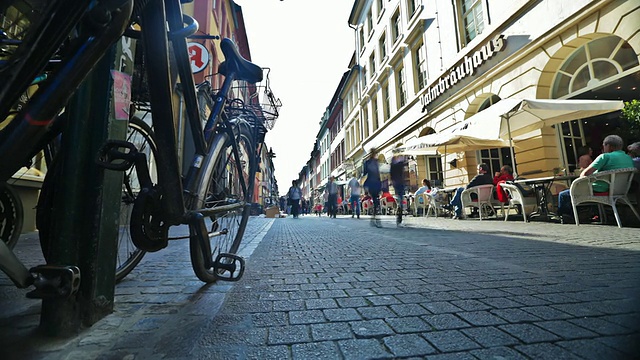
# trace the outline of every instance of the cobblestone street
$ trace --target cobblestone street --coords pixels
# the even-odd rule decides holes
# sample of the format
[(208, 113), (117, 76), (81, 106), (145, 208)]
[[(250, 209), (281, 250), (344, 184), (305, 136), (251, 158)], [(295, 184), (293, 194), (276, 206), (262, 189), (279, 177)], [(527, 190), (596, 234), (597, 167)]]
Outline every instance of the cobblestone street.
[[(405, 218), (405, 227), (396, 228), (392, 217), (383, 217), (383, 229), (371, 228), (368, 219), (309, 217), (279, 219), (251, 218), (242, 255), (249, 260), (241, 282), (204, 285), (192, 274), (187, 242), (172, 242), (168, 248), (148, 256), (116, 289), (115, 312), (71, 339), (57, 340), (31, 336), (38, 323), (39, 301), (28, 300), (3, 277), (0, 319), (3, 359), (340, 359), (400, 358), (503, 359), (633, 359), (640, 353), (640, 229), (607, 226), (534, 223), (423, 218)], [(34, 238), (24, 238), (18, 249), (38, 246)]]

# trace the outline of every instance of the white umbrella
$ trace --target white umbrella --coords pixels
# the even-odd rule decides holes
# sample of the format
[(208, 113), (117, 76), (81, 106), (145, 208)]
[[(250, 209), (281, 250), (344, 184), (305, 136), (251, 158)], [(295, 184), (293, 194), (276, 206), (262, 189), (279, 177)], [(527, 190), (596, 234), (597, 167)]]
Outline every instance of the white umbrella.
[[(515, 159), (512, 144), (514, 137), (520, 136), (545, 127), (568, 121), (586, 118), (621, 110), (625, 104), (619, 100), (565, 100), (543, 99), (505, 99), (479, 113), (487, 111), (487, 115), (496, 117), (501, 124), (500, 136), (508, 139), (512, 157), (515, 166)], [(504, 107), (492, 109), (504, 102), (506, 102)], [(505, 108), (510, 109), (504, 112)]]

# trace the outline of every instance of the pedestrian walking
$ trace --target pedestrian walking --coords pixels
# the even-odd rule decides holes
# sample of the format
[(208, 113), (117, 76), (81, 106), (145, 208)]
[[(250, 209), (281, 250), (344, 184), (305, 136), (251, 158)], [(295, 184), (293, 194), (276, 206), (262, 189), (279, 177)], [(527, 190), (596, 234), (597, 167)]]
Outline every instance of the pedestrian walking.
[(364, 164), (364, 173), (367, 177), (363, 185), (365, 189), (371, 197), (373, 202), (373, 215), (371, 219), (372, 226), (381, 227), (381, 224), (377, 216), (380, 206), (379, 196), (381, 188), (381, 183), (378, 159), (377, 156), (377, 149), (372, 148), (368, 158)]
[(301, 190), (297, 185), (297, 180), (293, 180), (292, 185), (289, 189), (288, 193), (287, 193), (289, 201), (291, 208), (291, 213), (293, 216), (293, 218), (298, 218), (299, 214), (300, 200), (302, 196)]
[(330, 175), (326, 188), (327, 197), (328, 201), (328, 214), (330, 218), (336, 218), (337, 213), (338, 187), (335, 181), (335, 177)]
[(352, 218), (356, 215), (359, 220), (360, 216), (360, 203), (361, 187), (359, 182), (356, 177), (356, 173), (354, 172), (351, 178), (348, 183), (348, 187), (350, 192), (349, 202), (351, 206)]
[(394, 155), (392, 158), (390, 168), (390, 175), (391, 179), (395, 192), (397, 205), (396, 216), (396, 222), (397, 226), (400, 226), (402, 222), (403, 211), (403, 207), (405, 187), (405, 167), (407, 163), (406, 159), (404, 155)]

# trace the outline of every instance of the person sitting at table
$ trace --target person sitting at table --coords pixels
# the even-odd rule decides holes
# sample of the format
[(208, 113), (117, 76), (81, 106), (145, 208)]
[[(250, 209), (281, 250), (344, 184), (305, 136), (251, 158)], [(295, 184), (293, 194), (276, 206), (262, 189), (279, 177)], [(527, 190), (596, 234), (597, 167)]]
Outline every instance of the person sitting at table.
[(590, 147), (586, 146), (583, 146), (578, 149), (578, 154), (579, 158), (578, 159), (577, 168), (575, 171), (576, 173), (580, 172), (585, 169), (592, 163), (593, 159), (592, 160), (593, 151)]
[(431, 185), (429, 180), (425, 179), (423, 179), (422, 182), (422, 186), (415, 191), (414, 196), (416, 196), (424, 193), (428, 193), (431, 189)]
[(628, 146), (627, 151), (628, 149), (628, 153), (632, 158), (633, 162), (636, 169), (640, 170), (640, 142), (635, 142)]
[[(617, 135), (608, 135), (603, 141), (603, 153), (598, 156), (586, 169), (582, 170), (580, 177), (585, 177), (597, 172), (602, 171), (630, 168), (634, 167), (634, 163), (632, 158), (622, 150), (624, 146), (622, 138)], [(570, 189), (561, 191), (558, 195), (558, 215), (560, 215), (563, 223), (573, 220), (573, 210), (571, 202)], [(603, 181), (596, 181), (592, 184), (594, 192), (601, 193), (607, 192), (609, 188), (608, 184)]]
[[(474, 177), (466, 187), (460, 187), (456, 190), (455, 194), (452, 199), (448, 205), (442, 205), (443, 208), (449, 211), (453, 211), (454, 213), (453, 219), (461, 219), (463, 214), (462, 213), (463, 209), (462, 206), (461, 195), (464, 190), (474, 187), (482, 185), (493, 185), (493, 180), (489, 172), (489, 167), (486, 163), (482, 163), (477, 166), (478, 174)], [(471, 194), (472, 199), (477, 198), (477, 195)]]
[(508, 165), (503, 165), (500, 170), (500, 171), (495, 173), (493, 180), (493, 184), (496, 186), (496, 190), (495, 195), (497, 196), (497, 200), (503, 203), (508, 203), (509, 199), (505, 191), (500, 187), (500, 183), (503, 183), (507, 181), (512, 181), (514, 180), (512, 167)]

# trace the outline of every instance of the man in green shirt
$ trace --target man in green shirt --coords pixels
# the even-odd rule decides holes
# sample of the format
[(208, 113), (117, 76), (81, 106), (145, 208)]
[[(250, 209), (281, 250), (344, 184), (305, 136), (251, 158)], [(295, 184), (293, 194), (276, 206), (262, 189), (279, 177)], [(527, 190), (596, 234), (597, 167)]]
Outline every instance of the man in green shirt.
[[(603, 142), (603, 153), (598, 156), (588, 167), (581, 172), (580, 176), (583, 177), (602, 171), (612, 170), (626, 168), (634, 168), (633, 159), (622, 150), (624, 146), (622, 138), (617, 135), (608, 135)], [(558, 199), (558, 214), (562, 216), (573, 216), (571, 200), (569, 189), (559, 192)], [(594, 192), (601, 193), (608, 191), (608, 183), (601, 181), (597, 181), (592, 184)]]

